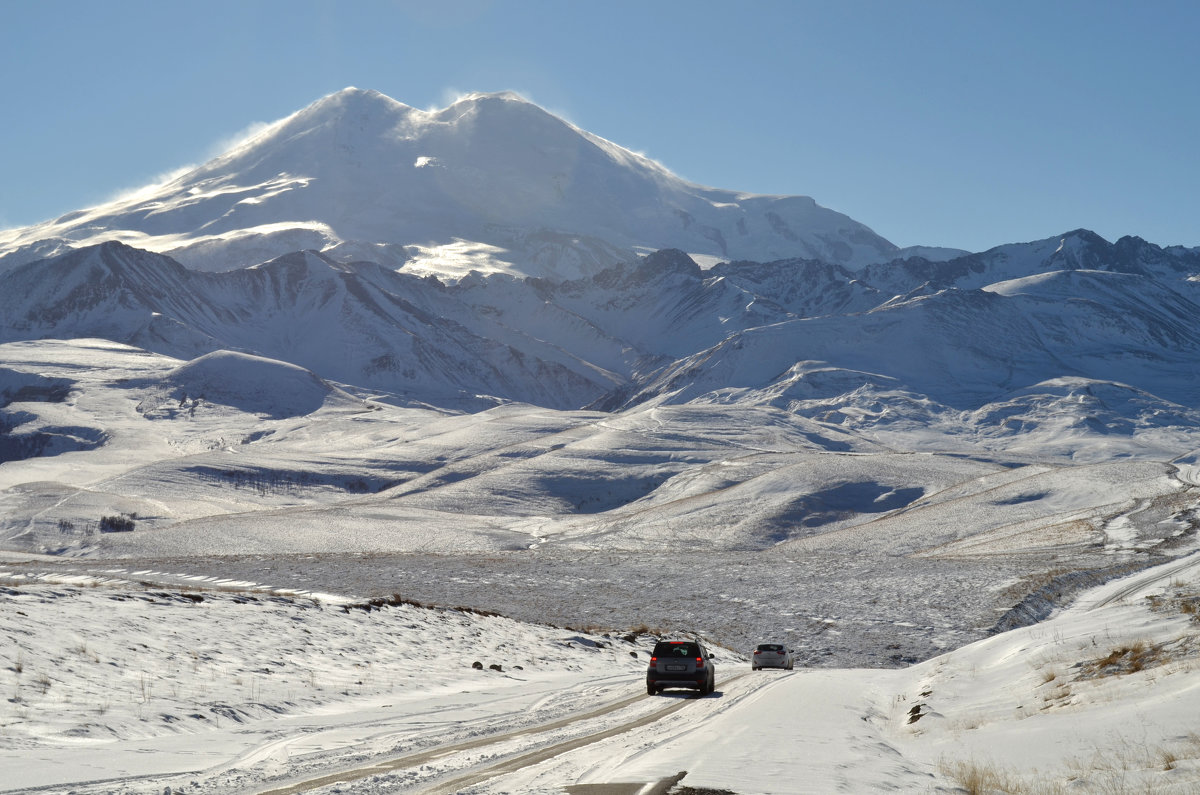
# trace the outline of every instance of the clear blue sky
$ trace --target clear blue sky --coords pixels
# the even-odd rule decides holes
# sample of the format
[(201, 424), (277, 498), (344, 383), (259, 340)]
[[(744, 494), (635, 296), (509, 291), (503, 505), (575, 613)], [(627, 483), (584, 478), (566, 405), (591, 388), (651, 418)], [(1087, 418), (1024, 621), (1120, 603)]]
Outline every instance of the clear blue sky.
[(1008, 0), (659, 1), (649, 0), (235, 0), (0, 1), (0, 75), (4, 75), (0, 127), (0, 228), (28, 224), (100, 202), (183, 165), (202, 162), (252, 123), (276, 120), (343, 86), (370, 87), (417, 108), (441, 107), (461, 92), (514, 90), (583, 128), (651, 157), (686, 179), (712, 186), (759, 193), (803, 194), (861, 221), (898, 245), (931, 244), (978, 250), (1086, 227), (1111, 240), (1132, 233), (1161, 244), (1200, 245), (1200, 1)]

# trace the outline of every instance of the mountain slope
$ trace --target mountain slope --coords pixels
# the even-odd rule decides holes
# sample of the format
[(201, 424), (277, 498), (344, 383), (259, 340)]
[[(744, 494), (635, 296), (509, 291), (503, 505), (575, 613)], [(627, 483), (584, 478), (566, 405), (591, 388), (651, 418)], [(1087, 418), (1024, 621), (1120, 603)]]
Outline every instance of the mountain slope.
[(4, 273), (5, 290), (0, 295), (0, 340), (98, 336), (184, 359), (226, 348), (296, 364), (333, 379), (371, 389), (382, 389), (448, 405), (492, 395), (556, 407), (579, 406), (612, 387), (619, 379), (557, 347), (534, 339), (522, 339), (520, 348), (504, 343), (499, 335), (479, 336), (451, 318), (430, 313), (404, 297), (438, 293), (442, 285), (395, 273), (371, 264), (340, 265), (311, 252), (297, 252), (259, 267), (217, 274), (191, 272), (168, 258), (110, 242)]
[(910, 258), (856, 272), (818, 261), (730, 262), (705, 271), (681, 251), (664, 250), (572, 280), (473, 274), (448, 283), (367, 262), (340, 263), (316, 252), (294, 252), (258, 266), (224, 273), (193, 272), (166, 257), (110, 242), (0, 273), (0, 341), (98, 336), (187, 360), (224, 348), (289, 362), (334, 380), (444, 406), (469, 406), (511, 400), (558, 408), (611, 408), (648, 401), (741, 400), (791, 407), (833, 400), (820, 413), (851, 403), (889, 402), (892, 409), (926, 416), (925, 399), (948, 411), (976, 411), (1055, 378), (1079, 378), (1122, 384), (1178, 406), (1200, 405), (1200, 388), (1192, 365), (1200, 351), (1200, 285), (1192, 280), (1194, 257), (1127, 239), (1111, 244), (1081, 232), (939, 263)]
[(1130, 383), (1181, 405), (1200, 406), (1200, 377), (1192, 366), (1200, 355), (1200, 305), (1146, 277), (1091, 271), (1055, 273), (1007, 283), (985, 290), (948, 289), (893, 301), (865, 314), (798, 319), (736, 333), (717, 345), (684, 358), (646, 381), (633, 402), (668, 396), (676, 403), (727, 390), (761, 390), (783, 381), (799, 386), (810, 372), (825, 372), (830, 367), (862, 374), (857, 383), (835, 383), (832, 392), (851, 390), (865, 382), (897, 384), (952, 408), (973, 409), (1009, 393), (1063, 375)]
[(419, 256), (424, 268), (437, 272), (446, 247), (467, 240), (490, 247), (491, 265), (531, 275), (579, 276), (627, 257), (634, 248), (677, 248), (724, 259), (774, 259), (800, 256), (857, 266), (898, 256), (898, 249), (863, 225), (806, 197), (760, 196), (698, 186), (680, 179), (656, 163), (579, 129), (511, 93), (471, 95), (440, 111), (419, 111), (376, 92), (349, 88), (321, 99), (240, 146), (171, 181), (132, 198), (68, 214), (48, 223), (0, 234), (0, 264), (10, 267), (73, 247), (115, 239), (172, 256), (193, 269), (218, 270), (247, 266), (299, 249), (325, 250), (338, 260), (387, 256), (393, 266)]
[(1136, 237), (1126, 236), (1112, 244), (1089, 230), (1079, 229), (1038, 241), (1002, 245), (986, 251), (935, 261), (916, 257), (868, 266), (856, 274), (858, 278), (892, 294), (901, 295), (916, 289), (927, 291), (949, 287), (978, 290), (996, 282), (1059, 271), (1096, 270), (1135, 274), (1155, 278), (1166, 284), (1179, 286), (1200, 273), (1200, 250), (1176, 247), (1165, 249)]

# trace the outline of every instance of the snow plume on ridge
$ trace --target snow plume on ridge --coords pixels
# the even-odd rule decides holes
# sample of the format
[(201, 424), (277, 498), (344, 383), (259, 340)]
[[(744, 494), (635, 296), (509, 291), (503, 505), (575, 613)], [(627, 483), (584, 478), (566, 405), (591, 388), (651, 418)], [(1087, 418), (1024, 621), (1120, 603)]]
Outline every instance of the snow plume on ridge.
[(271, 122), (255, 121), (230, 135), (224, 137), (218, 141), (210, 148), (209, 159), (217, 157), (226, 152), (234, 151), (250, 145), (282, 123), (289, 117)]
[[(255, 264), (297, 250), (296, 236), (316, 228), (327, 231), (317, 250), (358, 250), (380, 245), (438, 247), (467, 242), (496, 247), (494, 268), (536, 277), (549, 276), (537, 242), (546, 234), (627, 251), (675, 248), (712, 258), (765, 260), (801, 256), (854, 266), (889, 260), (900, 250), (861, 224), (806, 197), (759, 196), (702, 186), (681, 179), (656, 162), (588, 132), (512, 92), (465, 95), (441, 110), (417, 110), (375, 91), (347, 87), (275, 123), (250, 127), (245, 138), (221, 155), (162, 184), (45, 223), (0, 234), (0, 268), (10, 268), (45, 256), (51, 242), (78, 247), (114, 239), (173, 256), (194, 270), (223, 270)], [(589, 275), (612, 262), (586, 262), (570, 277)]]
[(134, 204), (149, 199), (172, 183), (196, 169), (196, 164), (190, 164), (165, 171), (142, 184), (134, 187), (119, 189), (108, 198), (101, 203), (105, 204)]

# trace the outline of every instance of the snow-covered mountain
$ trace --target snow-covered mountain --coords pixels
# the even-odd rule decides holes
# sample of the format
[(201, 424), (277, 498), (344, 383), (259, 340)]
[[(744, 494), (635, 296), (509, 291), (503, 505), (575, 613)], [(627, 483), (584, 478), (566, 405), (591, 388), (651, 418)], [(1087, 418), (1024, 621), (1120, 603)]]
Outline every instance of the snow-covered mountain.
[[(968, 290), (952, 288), (894, 298), (864, 313), (807, 317), (741, 331), (653, 375), (636, 401), (660, 394), (681, 402), (727, 390), (766, 390), (776, 399), (834, 398), (852, 382), (897, 384), (951, 407), (972, 410), (1009, 392), (1064, 376), (1126, 383), (1185, 406), (1200, 407), (1200, 374), (1194, 366), (1200, 358), (1200, 292), (1190, 284), (1168, 286), (1146, 275), (1087, 270), (1049, 272)], [(724, 399), (746, 399), (741, 391), (725, 394)], [(845, 372), (846, 378), (830, 379), (831, 369)]]
[(651, 161), (577, 128), (513, 94), (473, 94), (440, 111), (416, 110), (373, 91), (347, 89), (321, 99), (212, 161), (135, 196), (0, 236), (0, 341), (96, 336), (187, 360), (222, 350), (293, 364), (343, 384), (445, 407), (474, 408), (512, 400), (561, 409), (694, 401), (769, 404), (811, 416), (872, 422), (896, 412), (862, 411), (885, 394), (889, 406), (921, 406), (914, 417), (981, 411), (1061, 380), (1113, 384), (1190, 411), (1200, 403), (1197, 375), (1200, 252), (1124, 238), (1112, 244), (1085, 230), (973, 254), (927, 249), (906, 255), (859, 224), (806, 198), (753, 196), (688, 184)]
[[(486, 551), (538, 548), (545, 543), (628, 550), (672, 548), (683, 533), (698, 550), (761, 550), (792, 544), (820, 555), (879, 554), (872, 535), (848, 532), (866, 521), (906, 553), (962, 543), (961, 495), (993, 495), (1008, 468), (1045, 470), (1069, 462), (1101, 468), (1123, 458), (1121, 494), (1163, 502), (1160, 514), (1138, 508), (1139, 544), (1165, 544), (1193, 520), (1150, 521), (1184, 510), (1171, 501), (1200, 445), (1200, 252), (1126, 237), (1112, 244), (1085, 230), (937, 261), (921, 255), (889, 259), (731, 256), (701, 268), (693, 256), (700, 221), (714, 228), (760, 205), (781, 218), (798, 200), (751, 197), (725, 202), (512, 96), (475, 96), (439, 113), (415, 111), (371, 92), (345, 91), (324, 100), (154, 194), (59, 220), (65, 250), (0, 272), (0, 496), (9, 510), (0, 528), (14, 549), (93, 554), (215, 555), (233, 549)], [(1117, 515), (1109, 495), (1046, 486), (1075, 508), (1052, 510), (1086, 556)], [(978, 496), (972, 532), (983, 535), (1033, 520), (1050, 506), (1015, 486), (998, 513), (990, 496)], [(61, 529), (82, 511), (144, 514), (153, 533), (103, 540)], [(691, 208), (693, 224), (673, 228), (680, 246), (639, 255), (630, 249), (646, 245), (672, 201)], [(205, 270), (120, 238), (180, 254), (254, 252), (247, 267)], [(892, 522), (913, 505), (935, 510), (943, 491), (957, 491), (953, 521)], [(300, 498), (254, 496), (227, 493), (259, 478), (311, 488)], [(768, 221), (747, 223), (746, 250), (770, 251), (784, 236)], [(574, 169), (555, 202), (533, 188), (568, 160)], [(23, 255), (59, 247), (43, 230), (24, 230)], [(379, 236), (442, 225), (427, 246)], [(293, 223), (321, 211), (321, 230)], [(46, 459), (68, 457), (69, 473)]]
[(109, 242), (5, 273), (3, 312), (6, 339), (101, 337), (186, 359), (225, 348), (298, 364), (330, 378), (370, 389), (381, 389), (445, 405), (489, 395), (558, 407), (576, 406), (606, 391), (620, 379), (554, 345), (499, 326), (484, 316), (471, 323), (469, 307), (445, 306), (440, 283), (390, 271), (370, 263), (339, 264), (315, 252), (296, 252), (257, 267), (220, 273), (191, 272), (167, 257)]
[[(1086, 230), (961, 256), (941, 249), (899, 252), (858, 224), (799, 197), (755, 197), (697, 187), (512, 95), (474, 95), (442, 111), (416, 111), (372, 92), (347, 90), (317, 103), (201, 168), (139, 196), (0, 235), (0, 590), (11, 643), (0, 654), (8, 684), (0, 762), (13, 787), (135, 792), (257, 789), (337, 769), (336, 786), (367, 793), (435, 783), (507, 752), (478, 738), (511, 725), (561, 729), (584, 702), (615, 701), (570, 723), (579, 728), (618, 708), (648, 714), (656, 700), (632, 697), (653, 636), (683, 632), (723, 644), (721, 670), (765, 639), (789, 643), (804, 671), (781, 681), (723, 675), (722, 697), (688, 705), (693, 736), (653, 723), (622, 740), (559, 750), (549, 776), (535, 764), (482, 785), (481, 792), (547, 789), (639, 771), (649, 780), (686, 769), (697, 784), (778, 793), (801, 779), (857, 791), (967, 784), (987, 750), (1005, 749), (1030, 779), (1098, 789), (1193, 785), (1199, 744), (1178, 740), (1196, 710), (1184, 697), (1196, 656), (1196, 556), (1200, 489), (1200, 249), (1163, 248), (1131, 236), (1111, 243)], [(746, 777), (744, 755), (709, 753), (765, 723), (787, 728), (767, 775)], [(1109, 774), (1083, 771), (1077, 753), (1127, 753), (1122, 728), (1152, 705), (1157, 728)], [(794, 764), (794, 737), (842, 738), (817, 775)], [(1032, 627), (1085, 588), (1133, 573), (1048, 627)], [(370, 759), (389, 758), (388, 771), (357, 785), (343, 776)], [(400, 779), (391, 762), (415, 751), (423, 778)], [(461, 762), (432, 744), (471, 738)], [(817, 670), (850, 665), (905, 671)]]
[(291, 363), (333, 380), (432, 404), (463, 408), (513, 400), (561, 409), (591, 406), (610, 410), (649, 401), (761, 402), (814, 416), (878, 417), (852, 409), (850, 403), (875, 403), (878, 389), (928, 401), (927, 412), (974, 411), (1060, 378), (1115, 383), (1178, 407), (1200, 408), (1200, 376), (1192, 365), (1200, 355), (1200, 259), (1195, 251), (1165, 249), (1128, 237), (1112, 245), (1085, 231), (940, 262), (912, 258), (853, 271), (821, 261), (725, 262), (705, 271), (683, 252), (668, 250), (610, 265), (585, 278), (560, 280), (495, 273), (444, 281), (366, 262), (341, 263), (320, 252), (295, 252), (251, 268), (217, 273), (191, 271), (170, 258), (114, 242), (88, 247), (0, 274), (0, 341), (98, 336), (185, 360), (225, 349)]
[[(296, 250), (315, 249), (340, 262), (362, 259), (444, 273), (474, 268), (512, 270), (534, 276), (580, 276), (630, 256), (631, 251), (673, 248), (721, 259), (815, 258), (854, 267), (897, 257), (897, 248), (860, 223), (802, 196), (762, 196), (698, 186), (680, 179), (655, 162), (586, 132), (512, 93), (470, 95), (439, 111), (417, 110), (374, 91), (349, 88), (326, 97), (275, 124), (247, 142), (165, 184), (112, 203), (72, 213), (39, 225), (0, 234), (0, 268), (111, 239), (167, 254), (195, 270), (226, 270), (260, 263)], [(920, 249), (933, 257), (941, 250)]]

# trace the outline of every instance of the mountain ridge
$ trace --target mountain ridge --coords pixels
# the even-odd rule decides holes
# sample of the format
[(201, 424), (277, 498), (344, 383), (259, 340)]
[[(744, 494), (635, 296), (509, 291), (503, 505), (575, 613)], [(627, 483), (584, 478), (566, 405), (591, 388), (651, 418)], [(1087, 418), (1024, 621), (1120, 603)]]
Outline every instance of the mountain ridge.
[[(114, 239), (171, 256), (194, 270), (227, 270), (267, 261), (290, 251), (311, 248), (341, 259), (339, 251), (384, 246), (403, 247), (391, 265), (419, 260), (426, 272), (445, 273), (455, 247), (465, 240), (485, 249), (481, 267), (527, 275), (580, 276), (612, 263), (594, 258), (596, 246), (627, 258), (635, 251), (675, 248), (718, 259), (774, 259), (797, 255), (857, 266), (896, 257), (900, 250), (864, 225), (805, 196), (767, 196), (701, 186), (680, 179), (655, 162), (583, 130), (512, 93), (469, 95), (441, 110), (419, 111), (375, 91), (349, 88), (320, 99), (215, 158), (166, 183), (123, 200), (68, 214), (45, 223), (0, 234), (0, 268), (12, 267), (65, 249)], [(555, 238), (552, 256), (565, 247), (578, 257), (565, 274), (549, 268), (540, 242), (547, 233)]]
[(607, 267), (590, 276), (564, 280), (477, 273), (448, 282), (368, 262), (339, 262), (317, 251), (294, 252), (246, 269), (213, 274), (189, 270), (170, 258), (111, 242), (0, 273), (0, 341), (101, 336), (186, 360), (221, 349), (299, 364), (328, 379), (445, 406), (469, 407), (515, 400), (555, 408), (626, 408), (647, 402), (737, 399), (775, 405), (784, 393), (836, 398), (818, 383), (900, 387), (950, 410), (972, 411), (1054, 378), (1075, 377), (1124, 383), (1177, 405), (1200, 406), (1200, 384), (1186, 365), (1200, 353), (1200, 285), (1191, 279), (1197, 258), (1130, 239), (1111, 244), (1090, 233), (1075, 232), (935, 264), (916, 258), (856, 271), (821, 261), (730, 262), (705, 270), (681, 250), (664, 250)]
[[(0, 271), (0, 341), (97, 336), (188, 361), (221, 350), (285, 362), (362, 391), (464, 411), (515, 401), (549, 408), (621, 410), (644, 405), (738, 401), (856, 423), (888, 424), (896, 417), (994, 416), (988, 407), (1063, 378), (1122, 385), (1177, 407), (1200, 405), (1200, 385), (1189, 364), (1200, 355), (1200, 249), (1164, 248), (1130, 236), (1111, 243), (1086, 229), (942, 259), (907, 255), (853, 221), (804, 197), (757, 196), (688, 184), (654, 162), (576, 127), (513, 93), (469, 95), (440, 110), (418, 110), (370, 90), (346, 89), (319, 100), (158, 190), (64, 218), (0, 242), (9, 269)], [(213, 270), (188, 266), (187, 257), (224, 263), (236, 252), (251, 264)], [(768, 259), (734, 255), (732, 242), (743, 239), (748, 250), (771, 253), (783, 244), (791, 254)], [(152, 240), (185, 259), (132, 245)], [(673, 244), (645, 251), (655, 234)], [(692, 243), (730, 256), (696, 255)], [(22, 256), (48, 255), (12, 268)]]

